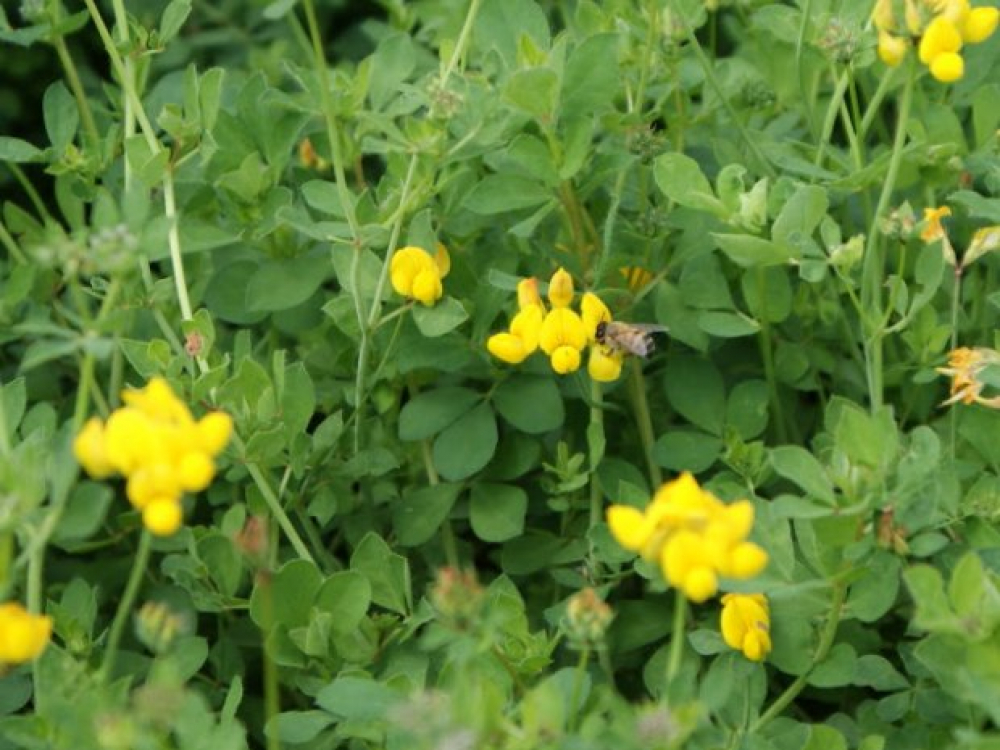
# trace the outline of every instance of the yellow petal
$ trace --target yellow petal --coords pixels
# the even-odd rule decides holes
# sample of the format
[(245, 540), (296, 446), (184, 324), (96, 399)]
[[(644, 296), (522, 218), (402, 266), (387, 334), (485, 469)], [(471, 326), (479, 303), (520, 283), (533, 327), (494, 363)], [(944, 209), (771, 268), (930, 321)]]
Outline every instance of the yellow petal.
[(930, 65), (934, 59), (945, 53), (954, 53), (961, 49), (962, 43), (961, 35), (953, 23), (941, 16), (936, 16), (925, 29), (920, 41), (918, 51), (921, 62)]
[(215, 474), (215, 466), (213, 460), (205, 453), (198, 450), (188, 452), (184, 455), (178, 468), (178, 478), (180, 486), (187, 492), (200, 492), (209, 486)]
[(544, 311), (544, 304), (538, 290), (538, 280), (534, 277), (530, 277), (521, 280), (517, 286), (517, 293), (519, 309), (524, 309), (530, 306), (535, 305), (539, 307)]
[(768, 562), (768, 553), (757, 545), (750, 542), (743, 542), (735, 547), (731, 554), (727, 574), (731, 577), (741, 579), (750, 578), (759, 574), (766, 566)]
[(565, 345), (557, 348), (550, 356), (550, 362), (553, 369), (557, 374), (563, 375), (568, 374), (577, 370), (581, 363), (581, 358), (580, 349), (570, 346)]
[(498, 333), (490, 337), (487, 342), (487, 349), (494, 356), (501, 360), (510, 364), (518, 364), (524, 361), (530, 353), (525, 346), (524, 341), (519, 337), (510, 333)]
[(990, 37), (996, 30), (1000, 16), (1000, 10), (994, 7), (980, 7), (971, 10), (965, 19), (962, 28), (962, 36), (965, 42), (972, 44), (980, 43)]
[(552, 276), (549, 283), (548, 298), (553, 307), (562, 308), (568, 307), (571, 303), (574, 295), (574, 286), (572, 276), (561, 267)]
[(106, 455), (104, 433), (104, 424), (98, 417), (92, 417), (84, 426), (73, 442), (73, 451), (76, 458), (90, 476), (96, 479), (102, 479), (114, 473), (114, 468)]
[(613, 382), (620, 377), (623, 365), (623, 357), (621, 353), (614, 353), (608, 354), (603, 347), (592, 347), (588, 363), (588, 373), (592, 379), (598, 382)]
[(609, 309), (601, 298), (591, 292), (586, 292), (581, 299), (581, 317), (583, 321), (589, 341), (594, 342), (596, 335), (596, 328), (599, 322), (603, 322), (611, 321), (612, 317)]
[(521, 339), (528, 354), (532, 353), (538, 348), (539, 338), (544, 318), (543, 309), (537, 305), (529, 305), (518, 312), (514, 317), (510, 326), (510, 333)]
[(414, 277), (411, 291), (412, 297), (427, 306), (431, 306), (444, 295), (440, 275), (435, 265), (422, 270)]
[(962, 78), (964, 74), (964, 59), (957, 53), (946, 52), (938, 55), (934, 58), (930, 64), (930, 72), (935, 79), (943, 83), (951, 83)]
[(446, 247), (443, 243), (439, 242), (436, 245), (436, 251), (434, 256), (434, 260), (439, 272), (440, 279), (446, 277), (450, 271), (451, 266), (450, 255)]
[(229, 441), (233, 431), (233, 421), (229, 414), (221, 411), (215, 411), (207, 414), (200, 419), (197, 424), (197, 438), (198, 446), (213, 457), (222, 451)]
[(158, 500), (148, 504), (142, 511), (142, 518), (144, 526), (153, 534), (157, 536), (169, 536), (175, 533), (180, 527), (182, 523), (183, 511), (179, 502), (171, 500)]
[(902, 37), (883, 32), (878, 35), (878, 43), (877, 48), (880, 59), (887, 65), (891, 67), (895, 67), (899, 65), (905, 56), (909, 46), (908, 41)]
[(616, 541), (624, 548), (634, 552), (641, 552), (651, 536), (653, 530), (644, 513), (635, 507), (623, 505), (612, 505), (607, 510), (606, 516), (609, 528)]

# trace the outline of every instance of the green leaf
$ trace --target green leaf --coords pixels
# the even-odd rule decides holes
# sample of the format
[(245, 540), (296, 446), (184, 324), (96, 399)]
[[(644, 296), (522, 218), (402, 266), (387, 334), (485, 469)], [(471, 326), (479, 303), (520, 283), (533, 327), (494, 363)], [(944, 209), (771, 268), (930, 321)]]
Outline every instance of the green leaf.
[(371, 74), (369, 80), (369, 96), (375, 110), (382, 110), (392, 99), (400, 94), (402, 84), (411, 74), (416, 64), (416, 52), (411, 35), (399, 33), (383, 37), (371, 59)]
[(674, 471), (688, 471), (697, 473), (710, 467), (720, 455), (723, 445), (719, 438), (701, 432), (690, 430), (674, 430), (661, 436), (653, 446), (653, 458), (659, 465)]
[(250, 276), (245, 286), (246, 311), (252, 312), (285, 310), (297, 306), (309, 299), (323, 283), (331, 269), (328, 255), (324, 254), (301, 255), (297, 257), (277, 260), (268, 260), (259, 265)]
[(503, 90), (504, 99), (518, 109), (538, 119), (551, 120), (554, 114), (559, 93), (559, 76), (552, 68), (538, 67), (516, 71), (509, 79)]
[(769, 393), (766, 381), (752, 379), (742, 381), (735, 386), (730, 393), (726, 407), (726, 423), (737, 431), (742, 439), (749, 440), (760, 435), (766, 427), (769, 419)]
[(170, 153), (167, 149), (161, 147), (154, 151), (142, 135), (135, 135), (125, 140), (125, 155), (130, 167), (139, 179), (148, 187), (155, 186), (161, 182), (168, 166)]
[(472, 486), (470, 500), (470, 523), (476, 536), (486, 542), (502, 542), (519, 536), (523, 533), (525, 516), (527, 510), (528, 496), (519, 486), (478, 482)]
[(4, 421), (2, 426), (6, 431), (7, 443), (12, 444), (14, 440), (14, 434), (24, 415), (27, 403), (26, 381), (22, 376), (0, 386), (0, 405), (3, 409)]
[(555, 198), (548, 187), (533, 179), (513, 175), (497, 174), (487, 176), (474, 186), (463, 202), (464, 207), (475, 213), (488, 216), (522, 209), (536, 207)]
[(806, 492), (808, 496), (831, 506), (836, 504), (833, 486), (823, 467), (815, 457), (805, 449), (798, 446), (789, 445), (772, 449), (770, 453), (772, 466), (778, 474), (790, 480)]
[(861, 622), (875, 622), (884, 616), (895, 604), (900, 585), (900, 572), (901, 564), (898, 557), (883, 550), (877, 550), (862, 569), (862, 577), (851, 586), (848, 599), (848, 611)]
[(963, 618), (969, 618), (976, 617), (982, 608), (987, 597), (987, 586), (986, 575), (982, 561), (977, 553), (970, 551), (963, 555), (952, 572), (948, 585), (948, 597), (955, 614)]
[(915, 625), (929, 631), (948, 631), (958, 628), (958, 621), (951, 609), (950, 602), (946, 593), (943, 579), (939, 571), (929, 565), (921, 564), (912, 567), (904, 572), (903, 578), (917, 607), (916, 615), (912, 618)]
[(351, 556), (350, 568), (364, 575), (370, 583), (372, 601), (377, 605), (404, 615), (409, 613), (412, 601), (409, 565), (405, 558), (393, 552), (382, 538), (376, 532), (368, 532), (359, 543)]
[(464, 306), (458, 301), (451, 297), (445, 297), (432, 306), (417, 305), (413, 307), (412, 314), (415, 324), (422, 334), (429, 338), (439, 337), (455, 329), (468, 319), (468, 314)]
[(619, 33), (601, 33), (586, 38), (569, 55), (564, 68), (561, 96), (560, 119), (573, 119), (590, 116), (613, 108), (621, 86), (618, 62)]
[(333, 615), (332, 632), (337, 635), (346, 635), (352, 632), (360, 625), (368, 610), (372, 600), (372, 589), (368, 579), (362, 573), (352, 570), (335, 572), (325, 580), (316, 593), (314, 605), (319, 611)]
[(886, 691), (905, 690), (910, 686), (907, 680), (888, 660), (881, 656), (873, 654), (868, 654), (857, 659), (855, 666), (854, 684), (873, 688), (880, 691)]
[(291, 441), (295, 436), (304, 433), (312, 417), (316, 407), (315, 387), (307, 369), (302, 362), (296, 362), (284, 369), (284, 386), (282, 390), (280, 407), (281, 413), (281, 420), (287, 440)]
[[(759, 323), (741, 313), (734, 313), (719, 311), (706, 311), (697, 315), (697, 326), (706, 333), (721, 338), (736, 338), (756, 334), (760, 329)], [(676, 333), (673, 328), (672, 334)]]
[(73, 142), (79, 123), (79, 112), (72, 96), (66, 86), (60, 81), (56, 81), (46, 89), (43, 99), (43, 113), (45, 128), (50, 141), (56, 152), (60, 153)]
[(771, 238), (780, 245), (801, 247), (819, 225), (826, 213), (828, 206), (826, 191), (819, 186), (809, 185), (800, 188), (788, 199), (777, 216), (772, 227)]
[(434, 436), (471, 410), (473, 406), (482, 400), (481, 395), (467, 388), (454, 386), (446, 386), (435, 390), (422, 392), (406, 403), (400, 411), (398, 427), (398, 435), (401, 440), (410, 441), (421, 440)]
[(42, 151), (32, 144), (22, 139), (8, 136), (0, 136), (0, 161), (16, 163), (26, 163), (41, 160), (45, 154)]
[(159, 41), (164, 46), (178, 34), (192, 9), (191, 0), (172, 0), (164, 10), (161, 19), (159, 31)]
[(402, 499), (394, 505), (392, 515), (393, 527), (399, 544), (405, 546), (415, 546), (423, 544), (432, 538), (448, 516), (462, 488), (461, 484), (444, 483), (430, 486), (405, 490)]
[(473, 408), (441, 432), (434, 441), (432, 452), (435, 466), (443, 478), (449, 481), (456, 481), (467, 478), (486, 466), (495, 453), (498, 440), (498, 434), (495, 416), (489, 405), (484, 403)]
[(53, 537), (56, 543), (63, 544), (72, 541), (86, 540), (98, 531), (104, 522), (108, 510), (114, 497), (114, 493), (109, 485), (85, 481), (76, 485), (71, 493), (66, 507), (57, 524)]
[(285, 563), (269, 581), (261, 581), (254, 587), (250, 603), (250, 614), (255, 623), (262, 628), (266, 628), (273, 623), (285, 625), (289, 627), (302, 626), (308, 623), (314, 598), (323, 581), (322, 575), (313, 563), (305, 560), (297, 559)]
[(334, 723), (334, 718), (328, 713), (322, 711), (313, 710), (309, 711), (287, 711), (276, 715), (266, 724), (265, 735), (285, 743), (302, 743), (309, 742), (316, 738), (321, 731)]
[(563, 399), (553, 378), (524, 375), (515, 375), (499, 385), (494, 394), (493, 401), (498, 413), (507, 421), (519, 430), (529, 434), (541, 434), (558, 428), (563, 424), (565, 417)]
[(667, 398), (671, 406), (691, 423), (707, 432), (717, 436), (721, 435), (725, 417), (725, 390), (721, 374), (709, 359), (690, 357), (678, 357), (670, 360), (664, 381)]
[(340, 676), (330, 684), (320, 690), (316, 697), (316, 702), (320, 707), (339, 718), (348, 721), (385, 721), (391, 708), (401, 699), (400, 695), (383, 683), (362, 677)]
[(857, 659), (856, 652), (851, 645), (844, 643), (836, 643), (823, 661), (809, 674), (808, 683), (816, 687), (829, 688), (846, 686), (853, 683)]
[(750, 235), (736, 234), (710, 233), (716, 245), (736, 264), (745, 268), (763, 267), (787, 264), (800, 258), (801, 254), (800, 250), (794, 246), (780, 243)]
[(658, 157), (654, 163), (654, 177), (657, 185), (666, 196), (680, 205), (704, 211), (723, 217), (728, 213), (723, 203), (716, 198), (710, 183), (695, 160), (681, 153), (668, 153)]

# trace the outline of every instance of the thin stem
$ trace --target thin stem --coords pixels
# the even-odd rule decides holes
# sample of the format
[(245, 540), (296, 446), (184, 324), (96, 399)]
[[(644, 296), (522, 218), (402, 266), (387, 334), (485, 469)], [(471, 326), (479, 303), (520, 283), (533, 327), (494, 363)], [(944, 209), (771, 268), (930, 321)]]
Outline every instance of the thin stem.
[[(126, 46), (129, 40), (128, 16), (123, 0), (112, 0), (119, 42)], [(123, 103), (123, 136), (126, 141), (136, 134), (136, 121), (134, 109), (130, 97), (125, 97)], [(132, 57), (125, 57), (123, 66), (124, 80), (128, 85), (135, 89), (135, 66)], [(128, 159), (123, 159), (123, 182), (125, 193), (129, 192), (132, 184), (133, 174)]]
[(653, 455), (655, 436), (648, 404), (644, 379), (640, 365), (636, 362), (631, 365), (629, 388), (630, 401), (637, 424), (641, 443), (651, 485), (654, 492), (663, 482), (662, 472)]
[(457, 66), (466, 48), (481, 2), (481, 0), (471, 0), (463, 25), (450, 58), (441, 74), (440, 87), (444, 89), (449, 77)]
[[(52, 41), (64, 71), (70, 89), (75, 99), (88, 140), (92, 146), (97, 146), (101, 139), (94, 118), (75, 65), (69, 52), (63, 36), (56, 36)], [(60, 3), (56, 3), (55, 7), (60, 7)]]
[(895, 78), (897, 68), (888, 68), (880, 80), (876, 90), (869, 101), (864, 114), (860, 122), (857, 133), (859, 140), (864, 141), (875, 117), (878, 113), (881, 103), (888, 92), (891, 85)]
[[(441, 539), (447, 565), (457, 570), (459, 566), (459, 560), (455, 535), (449, 518), (445, 518), (440, 527)], [(426, 475), (430, 486), (436, 486), (441, 482), (433, 462), (430, 440), (422, 440), (421, 445), (421, 453)]]
[(806, 685), (811, 671), (826, 658), (833, 644), (839, 624), (847, 588), (845, 584), (839, 581), (834, 584), (830, 612), (821, 635), (817, 648), (805, 672), (796, 679), (782, 694), (778, 696), (765, 712), (753, 725), (750, 729), (751, 734), (755, 733), (777, 716), (792, 702)]
[(298, 532), (293, 525), (274, 492), (258, 466), (249, 462), (246, 467), (264, 499), (271, 513), (300, 558), (315, 563), (315, 561)]
[(45, 205), (39, 194), (18, 164), (9, 161), (5, 163), (8, 168), (22, 187), (33, 206), (38, 216), (47, 222), (53, 222), (55, 221)]
[(578, 721), (581, 712), (579, 704), (591, 652), (591, 648), (582, 648), (574, 673), (574, 678), (568, 710), (569, 710), (568, 729), (571, 733), (578, 725)]
[[(280, 698), (278, 666), (267, 650), (267, 636), (272, 631), (274, 623), (274, 602), (271, 575), (269, 571), (261, 570), (256, 573), (256, 588), (261, 594), (261, 656), (263, 664), (263, 683), (265, 726), (280, 713)], [(280, 750), (281, 745), (277, 733), (267, 731), (266, 750)]]
[[(590, 400), (590, 423), (588, 429), (589, 467), (589, 529), (594, 529), (602, 520), (604, 507), (602, 486), (597, 472), (604, 450), (605, 436), (602, 386), (596, 381), (591, 379)], [(589, 544), (589, 567), (592, 573), (597, 572), (598, 560), (592, 535), (588, 534)]]
[(787, 442), (787, 429), (782, 401), (780, 397), (775, 369), (774, 350), (772, 338), (771, 325), (768, 315), (767, 306), (768, 296), (766, 275), (763, 268), (757, 267), (756, 272), (756, 278), (758, 289), (758, 296), (763, 307), (760, 317), (760, 335), (758, 339), (771, 403), (771, 407), (776, 425), (778, 439), (782, 443)]
[[(865, 309), (872, 311), (876, 320), (880, 317), (881, 304), (880, 296), (884, 273), (881, 242), (881, 222), (887, 211), (899, 171), (906, 138), (906, 130), (916, 75), (916, 70), (913, 61), (909, 59), (909, 68), (901, 100), (892, 152), (884, 183), (876, 208), (874, 217), (868, 233), (862, 273), (862, 299)], [(868, 331), (865, 340), (866, 367), (871, 409), (875, 411), (881, 408), (883, 399), (882, 349), (883, 331)]]
[(696, 36), (688, 23), (682, 10), (677, 7), (677, 0), (668, 0), (675, 17), (681, 26), (690, 45), (693, 49), (705, 73), (706, 79), (714, 90), (721, 104), (729, 115), (746, 147), (751, 151), (759, 162), (762, 169), (766, 175), (773, 178), (777, 175), (773, 167), (760, 149), (757, 143), (750, 135), (716, 76), (711, 62), (698, 41)]
[(850, 81), (850, 71), (846, 69), (837, 81), (837, 82), (826, 112), (820, 133), (818, 146), (814, 160), (814, 166), (822, 168), (825, 154), (840, 107), (842, 103)]
[(129, 577), (110, 630), (103, 660), (99, 674), (102, 679), (106, 680), (111, 676), (117, 656), (120, 640), (127, 620), (132, 609), (149, 561), (151, 548), (152, 536), (145, 528), (141, 534), (139, 544)]
[(803, 63), (803, 57), (805, 46), (805, 40), (808, 22), (811, 17), (812, 0), (805, 0), (801, 13), (801, 21), (796, 42), (795, 59), (795, 64), (800, 92), (805, 108), (808, 123), (811, 132), (815, 132), (815, 117), (809, 96), (804, 76), (805, 69)]
[(672, 625), (670, 648), (668, 658), (665, 691), (669, 689), (679, 671), (684, 647), (687, 604), (684, 594), (680, 589), (675, 589), (674, 615)]
[[(950, 316), (950, 325), (951, 329), (949, 350), (954, 351), (958, 344), (958, 318), (960, 309), (963, 272), (963, 266), (959, 262), (954, 271), (954, 280)], [(949, 415), (950, 455), (953, 461), (956, 455), (957, 433), (957, 408), (951, 407)]]
[[(193, 312), (188, 293), (182, 257), (179, 230), (179, 220), (177, 212), (172, 171), (172, 167), (168, 164), (162, 179), (163, 184), (165, 212), (168, 224), (168, 244), (175, 284), (175, 289), (183, 321), (189, 321), (193, 319)], [(199, 357), (199, 363), (203, 372), (207, 371), (207, 364)]]
[(24, 265), (28, 263), (27, 257), (7, 229), (2, 220), (0, 220), (0, 242), (7, 250), (11, 258), (19, 264)]

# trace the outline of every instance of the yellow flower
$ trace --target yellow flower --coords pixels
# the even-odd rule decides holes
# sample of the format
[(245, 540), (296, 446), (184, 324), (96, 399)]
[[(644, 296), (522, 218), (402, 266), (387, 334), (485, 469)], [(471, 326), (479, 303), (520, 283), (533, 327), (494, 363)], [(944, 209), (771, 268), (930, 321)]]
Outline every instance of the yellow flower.
[(52, 629), (52, 620), (49, 616), (31, 614), (18, 602), (8, 602), (0, 605), (0, 664), (21, 664), (32, 660), (39, 656), (48, 644)]
[(180, 502), (175, 500), (160, 499), (146, 505), (142, 511), (142, 518), (144, 526), (153, 534), (157, 536), (171, 536), (180, 528), (183, 518), (183, 512)]
[(987, 253), (996, 250), (1000, 247), (1000, 225), (995, 225), (982, 228), (976, 231), (963, 257), (962, 266), (966, 267), (973, 262)]
[(987, 398), (980, 396), (985, 386), (978, 376), (986, 367), (1000, 365), (1000, 352), (983, 347), (962, 347), (949, 352), (948, 367), (936, 368), (937, 372), (951, 377), (950, 398), (943, 402), (942, 407), (960, 402), (969, 405), (976, 403), (992, 408), (1000, 408), (1000, 397)]
[(390, 280), (395, 291), (402, 296), (414, 299), (429, 307), (443, 296), (443, 286), (440, 280), (450, 271), (450, 259), (444, 246), (439, 243), (435, 258), (421, 248), (413, 246), (402, 247), (394, 253), (390, 265)]
[(581, 361), (580, 349), (568, 345), (564, 345), (556, 348), (550, 355), (550, 363), (553, 369), (557, 374), (564, 375), (574, 372), (579, 368)]
[(1000, 11), (994, 7), (979, 7), (971, 10), (965, 18), (962, 27), (962, 37), (966, 43), (975, 44), (986, 40), (996, 31), (1000, 17)]
[(609, 309), (600, 297), (591, 292), (587, 292), (582, 296), (581, 303), (581, 316), (586, 328), (587, 336), (589, 341), (593, 342), (596, 337), (596, 331), (597, 325), (601, 322), (608, 322), (612, 320), (612, 316)]
[(538, 280), (532, 276), (521, 280), (517, 286), (518, 307), (521, 311), (530, 306), (539, 306), (544, 312), (544, 304), (538, 290)]
[(103, 479), (114, 473), (115, 468), (110, 462), (105, 451), (104, 425), (98, 417), (92, 417), (84, 426), (73, 442), (73, 449), (74, 455), (90, 476), (97, 479)]
[(763, 570), (768, 560), (767, 552), (747, 539), (753, 524), (753, 505), (747, 501), (739, 501), (728, 505), (700, 487), (692, 475), (686, 473), (662, 486), (644, 512), (630, 506), (612, 505), (606, 513), (611, 534), (623, 547), (659, 564), (665, 580), (694, 602), (703, 602), (717, 591), (720, 577), (743, 579), (753, 577)]
[(126, 477), (126, 494), (131, 504), (142, 512), (143, 522), (150, 531), (159, 535), (173, 534), (179, 527), (182, 519), (181, 500), (183, 493), (201, 491), (209, 485), (215, 474), (214, 457), (223, 450), (232, 434), (232, 419), (223, 412), (211, 412), (196, 422), (185, 404), (175, 395), (166, 381), (161, 378), (152, 378), (145, 388), (126, 391), (123, 395), (124, 406), (114, 411), (103, 426), (98, 419), (89, 421), (74, 442), (75, 455), (90, 475), (100, 478), (116, 471)]
[(771, 650), (772, 646), (769, 630), (770, 624), (768, 603), (764, 594), (742, 594), (728, 593), (721, 598), (723, 606), (720, 624), (720, 628), (724, 641), (732, 648), (743, 652), (746, 657), (753, 661), (762, 661)]
[(886, 32), (879, 32), (877, 49), (880, 59), (887, 65), (891, 67), (895, 67), (899, 65), (909, 49), (909, 43), (905, 38)]
[(929, 69), (933, 77), (937, 80), (943, 83), (951, 83), (963, 77), (964, 73), (964, 60), (959, 54), (951, 52), (946, 52), (938, 55), (931, 61)]
[(624, 356), (621, 352), (606, 352), (604, 347), (592, 347), (588, 363), (588, 373), (593, 380), (599, 382), (613, 382), (619, 378), (622, 371)]
[(508, 332), (493, 334), (487, 341), (487, 349), (494, 356), (501, 360), (510, 364), (518, 364), (524, 361), (530, 354), (521, 338)]
[(511, 322), (510, 333), (521, 339), (528, 354), (532, 353), (538, 348), (540, 335), (544, 319), (544, 313), (543, 308), (537, 305), (529, 305), (517, 313)]
[(937, 56), (947, 53), (957, 53), (961, 48), (963, 43), (961, 35), (953, 23), (943, 16), (939, 15), (934, 18), (924, 30), (918, 48), (918, 55), (921, 62), (929, 65)]
[(557, 349), (563, 346), (569, 346), (581, 351), (587, 344), (587, 334), (582, 320), (577, 313), (567, 308), (558, 308), (550, 311), (544, 318), (539, 335), (539, 345), (545, 353), (551, 355)]
[(572, 276), (561, 267), (553, 274), (549, 282), (548, 298), (551, 305), (555, 308), (566, 308), (571, 304), (574, 294), (574, 286)]
[(944, 238), (946, 234), (941, 222), (944, 217), (951, 216), (952, 213), (949, 207), (943, 206), (939, 208), (924, 208), (924, 227), (920, 234), (920, 238), (926, 243), (930, 243)]

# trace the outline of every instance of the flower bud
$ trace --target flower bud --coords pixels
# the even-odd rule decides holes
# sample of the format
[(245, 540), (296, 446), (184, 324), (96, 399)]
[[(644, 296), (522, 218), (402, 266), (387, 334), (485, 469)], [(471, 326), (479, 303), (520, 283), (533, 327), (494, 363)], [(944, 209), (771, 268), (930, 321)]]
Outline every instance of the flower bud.
[(518, 364), (524, 361), (530, 353), (521, 338), (511, 333), (499, 333), (491, 336), (487, 342), (487, 349), (494, 356), (501, 360), (510, 364)]
[(571, 304), (574, 294), (574, 286), (572, 276), (562, 268), (559, 268), (552, 276), (549, 283), (548, 298), (551, 304), (555, 308), (566, 308)]
[(972, 44), (980, 43), (990, 37), (996, 30), (1000, 16), (1000, 11), (994, 7), (979, 7), (971, 10), (965, 18), (962, 27), (962, 36), (965, 42)]
[(587, 587), (573, 595), (568, 601), (564, 621), (564, 625), (570, 640), (578, 649), (589, 649), (601, 645), (606, 631), (614, 616), (610, 606), (599, 597), (593, 588)]

